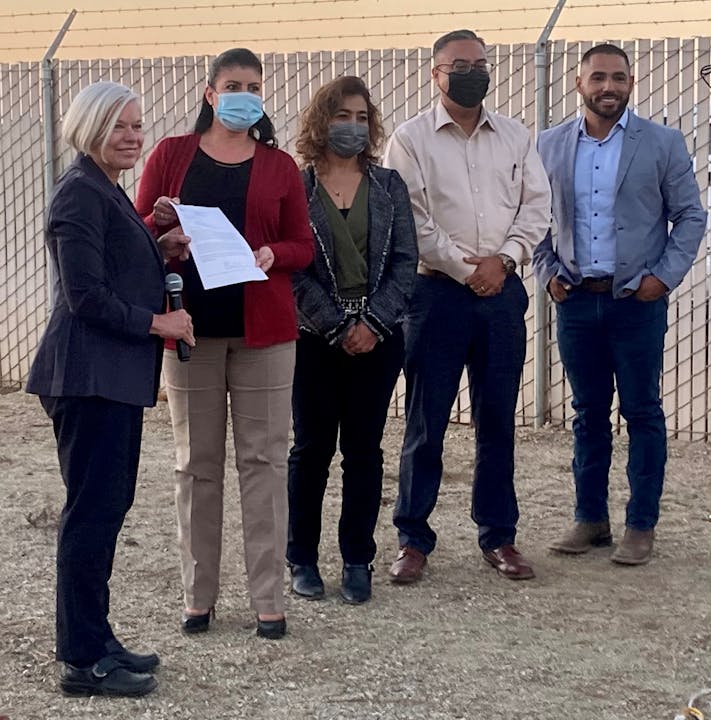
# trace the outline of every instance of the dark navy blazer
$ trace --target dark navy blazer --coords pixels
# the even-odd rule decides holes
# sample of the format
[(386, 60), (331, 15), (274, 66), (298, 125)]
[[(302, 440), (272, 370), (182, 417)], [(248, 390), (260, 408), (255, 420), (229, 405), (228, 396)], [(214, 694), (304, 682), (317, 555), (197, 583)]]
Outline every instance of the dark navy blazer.
[(113, 184), (91, 158), (80, 154), (58, 183), (52, 197), (47, 217), (46, 240), (55, 270), (54, 305), (46, 331), (40, 343), (28, 377), (26, 392), (45, 396), (74, 397), (96, 396), (137, 406), (155, 405), (162, 352), (162, 340), (149, 333), (153, 314), (165, 312), (164, 263), (157, 244), (121, 188)]

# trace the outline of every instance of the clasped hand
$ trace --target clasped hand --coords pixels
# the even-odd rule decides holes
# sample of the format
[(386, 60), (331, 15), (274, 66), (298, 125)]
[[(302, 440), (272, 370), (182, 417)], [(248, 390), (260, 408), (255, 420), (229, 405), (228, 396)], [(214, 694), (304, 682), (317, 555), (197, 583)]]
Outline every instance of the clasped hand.
[(362, 354), (370, 352), (375, 346), (378, 340), (376, 335), (361, 321), (359, 321), (348, 330), (345, 340), (342, 343), (343, 350), (350, 355)]
[(492, 297), (501, 293), (506, 279), (506, 272), (503, 264), (500, 258), (496, 256), (484, 257), (470, 256), (463, 259), (465, 263), (477, 266), (476, 270), (464, 280), (467, 286), (480, 297)]

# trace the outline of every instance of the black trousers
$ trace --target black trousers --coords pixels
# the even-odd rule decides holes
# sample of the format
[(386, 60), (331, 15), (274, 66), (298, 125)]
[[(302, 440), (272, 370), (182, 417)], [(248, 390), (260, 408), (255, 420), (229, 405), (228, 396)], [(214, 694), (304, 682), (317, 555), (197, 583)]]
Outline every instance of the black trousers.
[(41, 403), (53, 423), (61, 472), (67, 492), (66, 504), (62, 511), (58, 530), (57, 577), (56, 658), (79, 667), (91, 665), (106, 654), (105, 643), (114, 637), (109, 622), (109, 587), (116, 542), (126, 514), (133, 503), (141, 441), (143, 408), (96, 397), (40, 397)]
[(370, 353), (350, 356), (339, 347), (332, 347), (321, 338), (303, 332), (297, 343), (293, 396), (294, 445), (289, 455), (289, 531), (287, 559), (294, 564), (315, 564), (318, 559), (323, 498), (340, 427), (340, 448), (342, 455), (342, 505), (339, 526), (339, 546), (344, 562), (359, 564), (369, 564), (375, 556), (376, 544), (373, 537), (382, 495), (383, 459), (381, 444), (390, 399), (403, 362), (404, 346), (402, 331), (399, 326), (390, 338), (378, 343)]

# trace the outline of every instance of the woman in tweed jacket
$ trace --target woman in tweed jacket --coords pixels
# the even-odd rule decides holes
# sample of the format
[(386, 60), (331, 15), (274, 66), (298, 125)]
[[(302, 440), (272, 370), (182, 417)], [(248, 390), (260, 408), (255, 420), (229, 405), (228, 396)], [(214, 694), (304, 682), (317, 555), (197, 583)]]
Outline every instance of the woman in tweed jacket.
[(417, 250), (415, 229), (407, 187), (396, 171), (376, 166), (376, 153), (384, 135), (379, 112), (371, 101), (369, 91), (359, 77), (340, 77), (320, 89), (304, 113), (297, 148), (304, 161), (303, 175), (316, 247), (315, 261), (294, 279), (300, 335), (297, 344), (293, 397), (294, 441), (289, 460), (289, 539), (287, 555), (292, 575), (292, 589), (296, 594), (313, 600), (324, 596), (324, 586), (317, 566), (323, 497), (340, 430), (343, 487), (339, 542), (343, 563), (341, 594), (346, 603), (363, 603), (371, 597), (371, 563), (377, 550), (373, 535), (380, 505), (383, 476), (381, 442), (390, 399), (403, 362), (403, 335), (401, 327), (416, 272)]

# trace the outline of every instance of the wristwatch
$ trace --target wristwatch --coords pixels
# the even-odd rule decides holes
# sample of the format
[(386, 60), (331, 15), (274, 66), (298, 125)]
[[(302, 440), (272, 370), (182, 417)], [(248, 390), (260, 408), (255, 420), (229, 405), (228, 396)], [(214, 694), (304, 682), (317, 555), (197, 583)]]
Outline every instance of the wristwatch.
[(517, 264), (515, 260), (507, 254), (503, 253), (498, 253), (497, 256), (501, 261), (503, 265), (506, 275), (510, 275), (515, 273)]

